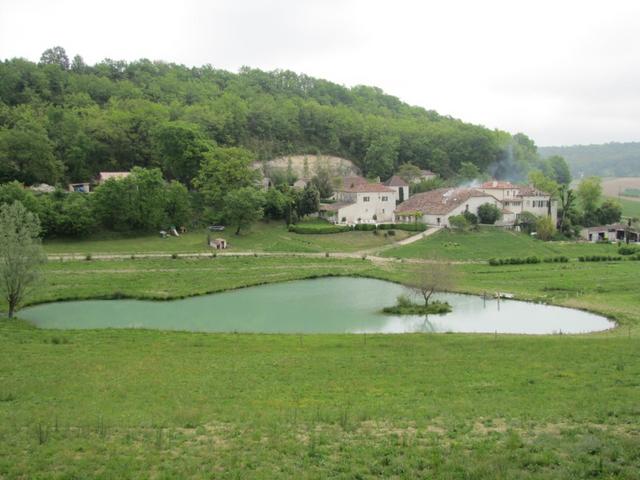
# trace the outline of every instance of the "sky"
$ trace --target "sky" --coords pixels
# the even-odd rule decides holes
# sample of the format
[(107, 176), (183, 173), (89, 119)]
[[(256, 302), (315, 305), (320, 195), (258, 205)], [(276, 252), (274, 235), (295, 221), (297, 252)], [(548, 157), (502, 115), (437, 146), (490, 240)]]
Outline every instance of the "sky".
[(408, 103), (484, 126), (528, 134), (539, 146), (599, 143), (614, 141), (640, 141), (640, 3), (636, 0), (583, 1), (565, 0), (463, 0), (260, 0), (109, 0), (0, 0), (0, 59), (19, 57), (37, 61), (45, 48), (63, 46), (70, 58), (78, 53), (91, 65), (105, 58), (131, 60), (146, 58), (197, 66), (207, 64), (234, 72), (245, 65), (266, 70), (287, 69), (350, 86), (362, 84), (378, 87)]

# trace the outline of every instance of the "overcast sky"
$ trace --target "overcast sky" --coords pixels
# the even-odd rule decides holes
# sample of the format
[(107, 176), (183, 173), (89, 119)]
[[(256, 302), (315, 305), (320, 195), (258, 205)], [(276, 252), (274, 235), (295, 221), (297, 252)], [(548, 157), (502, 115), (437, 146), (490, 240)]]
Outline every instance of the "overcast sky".
[(24, 57), (36, 61), (45, 48), (62, 45), (70, 57), (78, 53), (90, 64), (106, 58), (132, 60), (142, 57), (192, 65), (208, 64), (233, 71), (244, 65), (265, 69), (289, 69), (350, 86), (361, 84), (377, 86), (407, 102), (488, 127), (529, 134), (540, 146), (640, 140), (640, 1), (508, 0), (461, 1), (357, 0), (152, 0), (0, 0), (0, 58)]

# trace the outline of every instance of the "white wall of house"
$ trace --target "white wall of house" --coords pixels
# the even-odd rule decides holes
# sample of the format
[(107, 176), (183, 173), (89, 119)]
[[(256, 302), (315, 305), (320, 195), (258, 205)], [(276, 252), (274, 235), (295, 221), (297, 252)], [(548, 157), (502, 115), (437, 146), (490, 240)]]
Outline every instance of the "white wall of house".
[(395, 196), (393, 192), (383, 192), (385, 193), (372, 192), (366, 193), (338, 192), (337, 197), (337, 201), (354, 202), (338, 210), (335, 221), (341, 224), (376, 223), (392, 223), (394, 220)]
[(518, 197), (519, 188), (511, 188), (507, 189), (501, 188), (477, 188), (487, 194), (491, 195), (501, 201), (505, 200), (509, 200)]
[(557, 222), (557, 202), (552, 200), (547, 196), (522, 196), (522, 209), (516, 213), (529, 212), (538, 216), (546, 216), (549, 212), (549, 202), (551, 202), (551, 219), (555, 225)]
[[(501, 209), (501, 204), (493, 196), (488, 195), (486, 196), (470, 197), (469, 199), (445, 214), (424, 214), (419, 220), (419, 221), (428, 225), (445, 226), (450, 226), (449, 221), (450, 217), (462, 214), (467, 210), (476, 215), (478, 208), (485, 203), (489, 203)], [(415, 221), (414, 217), (407, 216), (403, 217), (400, 213), (398, 216), (397, 221), (402, 222), (410, 222)]]
[(409, 199), (410, 192), (408, 186), (388, 186), (388, 188), (393, 189), (395, 193), (395, 199), (396, 203), (400, 203)]

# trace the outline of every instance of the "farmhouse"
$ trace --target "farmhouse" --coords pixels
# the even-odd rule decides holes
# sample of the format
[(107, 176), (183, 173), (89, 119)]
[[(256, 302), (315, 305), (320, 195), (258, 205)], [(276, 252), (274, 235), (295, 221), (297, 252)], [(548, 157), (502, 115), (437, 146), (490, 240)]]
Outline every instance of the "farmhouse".
[(496, 198), (489, 194), (476, 189), (462, 188), (441, 188), (415, 195), (398, 206), (395, 211), (396, 221), (401, 222), (411, 222), (416, 220), (430, 225), (449, 226), (449, 217), (462, 214), (466, 211), (476, 214), (479, 206), (486, 203), (502, 208), (501, 203)]
[(626, 242), (627, 240), (632, 243), (640, 242), (640, 231), (626, 224), (620, 223), (616, 223), (608, 225), (592, 227), (582, 230), (581, 234), (583, 238), (590, 242), (608, 241), (611, 242)]
[(383, 184), (388, 187), (393, 189), (396, 193), (396, 203), (401, 203), (409, 198), (409, 184), (399, 176), (394, 175)]
[(499, 181), (493, 180), (484, 183), (476, 189), (491, 195), (500, 201), (503, 211), (503, 216), (502, 223), (509, 224), (517, 223), (518, 216), (524, 212), (528, 212), (538, 216), (549, 215), (555, 225), (557, 221), (557, 202), (551, 198), (551, 195), (536, 189), (530, 186), (517, 185), (507, 181)]
[(396, 190), (378, 183), (367, 183), (365, 179), (365, 183), (345, 182), (345, 186), (336, 191), (335, 198), (335, 203), (320, 204), (320, 216), (334, 223), (351, 225), (363, 223), (373, 224), (394, 222), (394, 209), (396, 205)]

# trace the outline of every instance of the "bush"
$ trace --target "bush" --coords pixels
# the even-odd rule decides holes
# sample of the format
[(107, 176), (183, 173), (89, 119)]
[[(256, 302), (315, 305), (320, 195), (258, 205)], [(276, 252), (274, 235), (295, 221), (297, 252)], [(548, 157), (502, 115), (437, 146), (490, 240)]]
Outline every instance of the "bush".
[(577, 258), (581, 262), (590, 262), (611, 261), (621, 261), (622, 257), (620, 256), (602, 255), (593, 255), (589, 256), (581, 256)]
[(640, 249), (634, 246), (622, 246), (618, 249), (618, 253), (621, 255), (633, 255), (637, 253), (640, 253)]
[(485, 224), (495, 224), (495, 222), (501, 218), (501, 213), (500, 209), (496, 206), (490, 203), (486, 203), (477, 208), (479, 222)]

